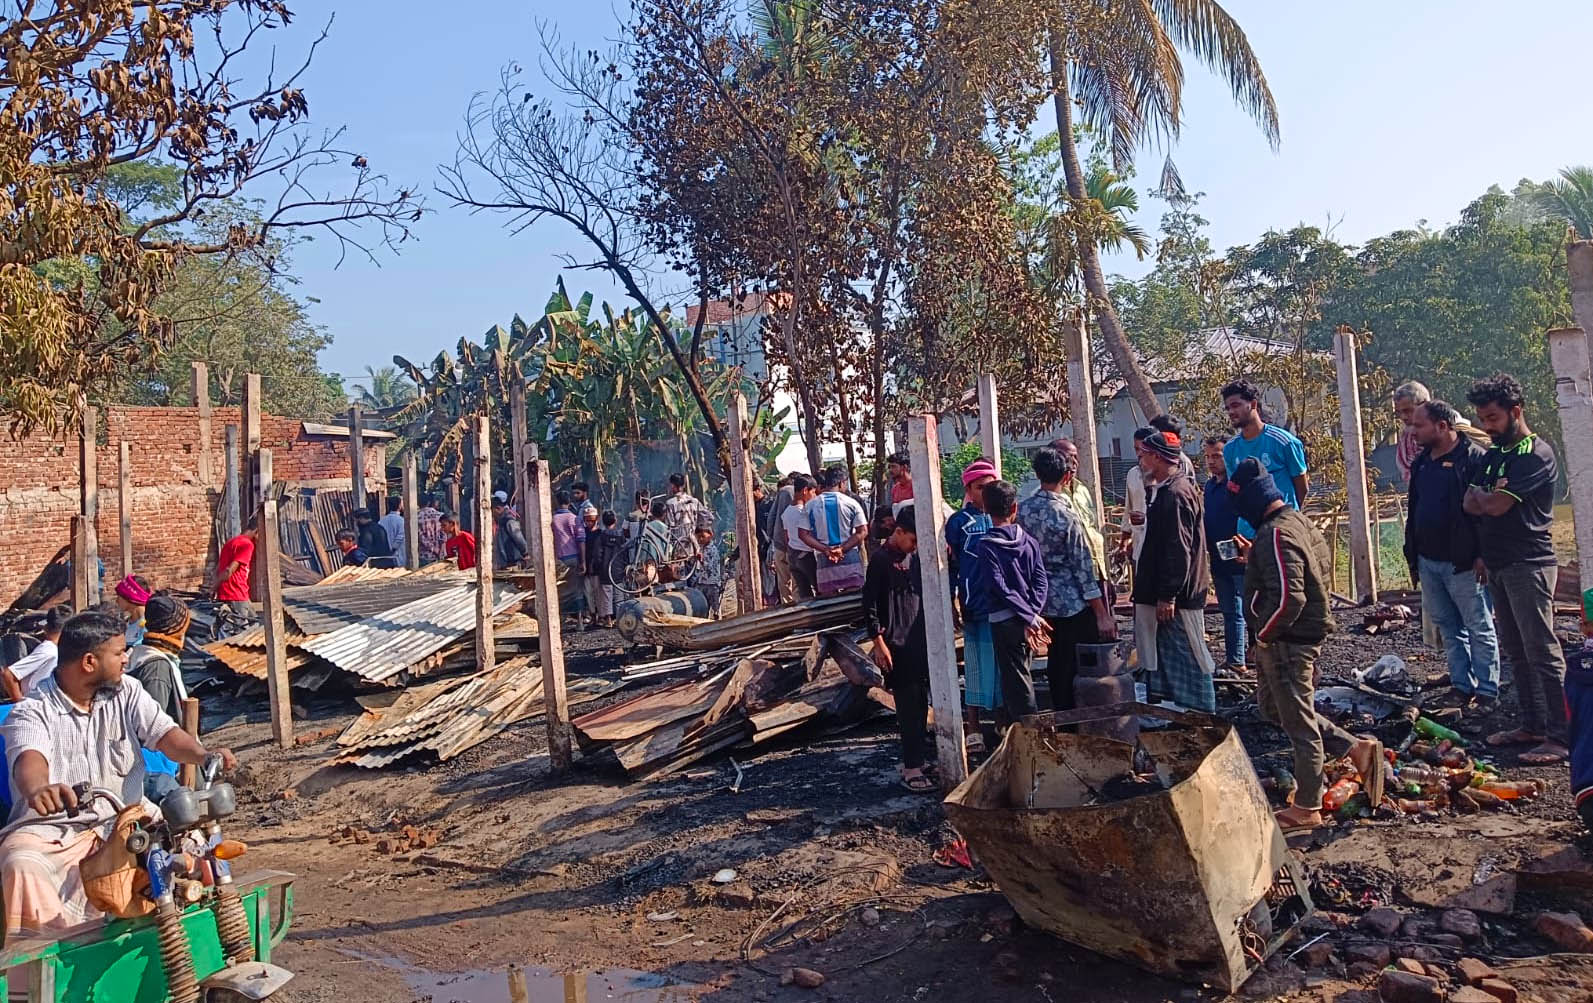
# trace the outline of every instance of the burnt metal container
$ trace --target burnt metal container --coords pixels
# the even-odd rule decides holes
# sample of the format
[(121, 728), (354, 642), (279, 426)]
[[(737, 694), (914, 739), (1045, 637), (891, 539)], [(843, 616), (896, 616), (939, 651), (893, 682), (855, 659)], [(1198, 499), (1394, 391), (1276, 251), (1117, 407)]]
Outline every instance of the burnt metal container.
[[(1304, 870), (1288, 849), (1237, 733), (1221, 718), (1128, 703), (1031, 717), (1012, 727), (994, 755), (946, 798), (950, 820), (1025, 923), (1083, 947), (1165, 976), (1234, 992), (1312, 911)], [(1167, 727), (1141, 731), (1136, 745), (1069, 730), (1071, 726), (1130, 715), (1166, 720)]]

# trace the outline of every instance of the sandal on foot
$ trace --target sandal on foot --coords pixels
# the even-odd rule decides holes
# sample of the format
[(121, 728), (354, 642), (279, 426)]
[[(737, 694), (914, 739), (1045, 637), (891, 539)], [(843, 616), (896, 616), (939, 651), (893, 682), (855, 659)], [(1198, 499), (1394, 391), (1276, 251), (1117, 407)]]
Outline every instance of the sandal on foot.
[(911, 777), (904, 776), (900, 779), (900, 783), (903, 788), (914, 793), (932, 793), (936, 788), (936, 784), (930, 776), (922, 773)]
[(970, 733), (965, 736), (965, 751), (970, 756), (982, 755), (986, 748), (983, 735), (976, 733)]
[(1518, 758), (1521, 763), (1528, 765), (1551, 765), (1563, 762), (1568, 758), (1569, 752), (1564, 746), (1551, 742), (1543, 742), (1529, 751), (1521, 753)]
[(1539, 744), (1544, 742), (1545, 736), (1532, 734), (1524, 729), (1517, 729), (1493, 733), (1487, 736), (1485, 740), (1488, 746), (1497, 748), (1515, 745)]
[(1318, 812), (1316, 821), (1304, 821), (1288, 817), (1288, 813), (1294, 809), (1290, 808), (1274, 813), (1275, 821), (1285, 836), (1312, 831), (1324, 825), (1325, 821)]

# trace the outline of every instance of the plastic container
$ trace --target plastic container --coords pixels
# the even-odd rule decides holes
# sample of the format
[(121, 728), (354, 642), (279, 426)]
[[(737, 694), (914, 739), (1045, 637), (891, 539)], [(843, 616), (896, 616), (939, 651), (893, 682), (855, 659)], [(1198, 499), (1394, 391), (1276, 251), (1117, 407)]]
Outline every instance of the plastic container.
[(1426, 717), (1419, 717), (1414, 724), (1414, 729), (1419, 733), (1435, 740), (1446, 739), (1458, 746), (1465, 746), (1465, 740), (1456, 732)]
[(1327, 811), (1336, 811), (1360, 791), (1361, 786), (1357, 781), (1346, 778), (1335, 783), (1323, 794), (1323, 809)]

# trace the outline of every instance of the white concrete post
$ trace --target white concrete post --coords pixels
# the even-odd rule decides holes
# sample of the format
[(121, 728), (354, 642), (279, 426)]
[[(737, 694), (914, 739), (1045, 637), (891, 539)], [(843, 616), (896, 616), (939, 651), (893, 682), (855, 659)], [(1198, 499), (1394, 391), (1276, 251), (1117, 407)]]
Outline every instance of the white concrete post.
[(1072, 438), (1080, 457), (1079, 477), (1092, 493), (1098, 530), (1101, 526), (1104, 509), (1100, 480), (1100, 455), (1095, 416), (1095, 404), (1089, 352), (1082, 318), (1064, 324), (1065, 350), (1067, 354), (1067, 367)]
[(909, 448), (914, 489), (914, 506), (919, 556), (922, 573), (923, 609), (926, 628), (932, 708), (934, 712), (934, 729), (942, 788), (949, 791), (968, 776), (952, 609), (950, 571), (945, 533), (947, 507), (942, 496), (937, 421), (931, 413), (908, 418)]
[(980, 375), (977, 386), (980, 414), (980, 438), (982, 454), (992, 462), (999, 474), (1002, 468), (1001, 457), (999, 406), (998, 395), (994, 375), (989, 373)]
[(1378, 591), (1371, 525), (1366, 469), (1366, 458), (1360, 412), (1355, 331), (1342, 324), (1335, 333), (1334, 349), (1341, 414), (1341, 424), (1349, 514), (1349, 543), (1354, 594), (1362, 602), (1376, 602)]
[[(1589, 341), (1580, 327), (1554, 329), (1548, 332), (1549, 355), (1552, 369), (1555, 374), (1557, 403), (1563, 429), (1593, 429), (1593, 375), (1590, 371)], [(1593, 440), (1586, 435), (1569, 434), (1564, 437), (1564, 461), (1569, 483), (1580, 574), (1579, 586), (1584, 598), (1584, 620), (1590, 619), (1586, 614), (1586, 599), (1593, 586)]]

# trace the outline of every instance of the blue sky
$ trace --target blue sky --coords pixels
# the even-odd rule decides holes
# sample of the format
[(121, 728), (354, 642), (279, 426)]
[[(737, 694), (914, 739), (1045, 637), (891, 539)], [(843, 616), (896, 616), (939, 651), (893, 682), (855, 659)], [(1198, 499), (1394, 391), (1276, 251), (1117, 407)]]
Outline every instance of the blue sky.
[[(1593, 162), (1593, 116), (1584, 100), (1586, 39), (1593, 38), (1593, 4), (1583, 0), (1539, 0), (1502, 8), (1491, 0), (1338, 0), (1328, 3), (1228, 0), (1227, 9), (1244, 25), (1273, 87), (1282, 118), (1282, 147), (1275, 154), (1204, 67), (1187, 63), (1186, 122), (1173, 156), (1189, 189), (1207, 193), (1201, 209), (1218, 250), (1298, 222), (1334, 227), (1338, 238), (1352, 243), (1421, 221), (1443, 226), (1491, 183), (1509, 188), (1522, 177), (1545, 178), (1564, 165)], [(331, 33), (303, 82), (317, 124), (349, 126), (348, 142), (397, 182), (431, 192), (439, 163), (451, 160), (467, 103), (474, 92), (491, 90), (508, 61), (535, 62), (538, 19), (554, 22), (569, 42), (601, 48), (616, 32), (618, 5), (474, 0), (441, 8), (408, 0), (343, 0)], [(578, 239), (551, 224), (511, 237), (495, 216), (470, 216), (431, 193), (429, 213), (399, 255), (385, 255), (380, 267), (353, 258), (334, 270), (335, 252), (323, 241), (299, 250), (300, 293), (319, 299), (311, 314), (334, 336), (322, 365), (353, 379), (398, 353), (419, 362), (520, 312), (535, 317), (560, 267), (559, 253), (583, 253)], [(325, 16), (301, 4), (295, 24), (276, 39), (283, 57), (314, 37)], [(614, 295), (601, 275), (576, 271), (565, 277), (571, 289)], [(1163, 152), (1149, 149), (1141, 156), (1145, 179), (1155, 178)], [(1153, 230), (1163, 206), (1146, 198), (1141, 223)], [(1108, 262), (1112, 270), (1134, 275), (1145, 268), (1130, 257)]]

